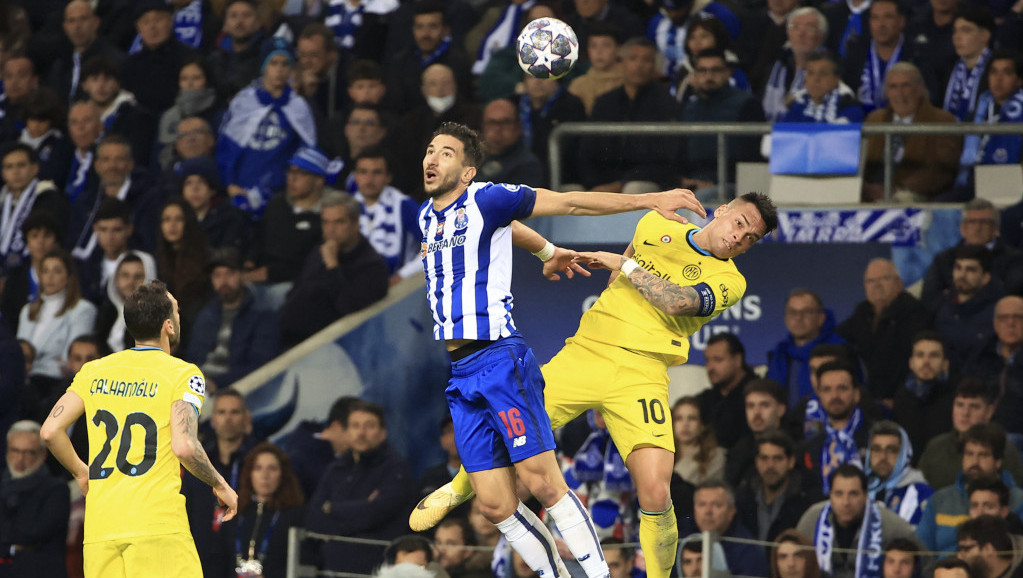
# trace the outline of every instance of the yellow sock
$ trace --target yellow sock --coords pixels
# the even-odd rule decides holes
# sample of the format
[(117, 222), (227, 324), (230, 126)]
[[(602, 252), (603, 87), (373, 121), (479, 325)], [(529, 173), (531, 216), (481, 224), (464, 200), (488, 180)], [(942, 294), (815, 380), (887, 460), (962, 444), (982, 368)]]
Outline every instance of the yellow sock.
[(461, 495), (466, 495), (472, 492), (473, 490), (468, 474), (461, 466), (458, 472), (452, 481), (452, 489), (457, 493)]
[(665, 511), (653, 513), (640, 510), (640, 544), (646, 560), (647, 578), (668, 578), (675, 563), (678, 539), (678, 532), (676, 518), (673, 507), (669, 505)]

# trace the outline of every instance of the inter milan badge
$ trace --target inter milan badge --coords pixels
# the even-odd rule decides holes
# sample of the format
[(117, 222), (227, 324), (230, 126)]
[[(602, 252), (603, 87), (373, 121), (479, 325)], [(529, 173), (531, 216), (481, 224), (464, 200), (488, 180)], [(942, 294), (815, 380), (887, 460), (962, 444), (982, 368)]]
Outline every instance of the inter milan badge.
[(671, 238), (669, 235), (665, 235), (661, 237), (661, 242), (664, 243), (669, 243), (671, 242)]
[(440, 220), (437, 224), (435, 235), (438, 236), (442, 236), (444, 231), (444, 227), (446, 222), (445, 220)]
[(456, 212), (456, 216), (454, 222), (455, 229), (458, 230), (466, 229), (468, 226), (468, 217), (464, 208), (459, 208)]
[(189, 378), (188, 384), (191, 390), (195, 393), (199, 395), (205, 395), (205, 383), (204, 378), (200, 375), (195, 375)]

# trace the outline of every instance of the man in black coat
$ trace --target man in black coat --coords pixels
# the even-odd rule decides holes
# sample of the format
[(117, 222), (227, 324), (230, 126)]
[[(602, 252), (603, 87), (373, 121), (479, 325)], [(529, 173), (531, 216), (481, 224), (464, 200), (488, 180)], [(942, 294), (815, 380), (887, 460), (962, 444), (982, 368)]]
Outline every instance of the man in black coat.
[(62, 27), (69, 44), (70, 50), (65, 50), (51, 65), (49, 76), (49, 84), (66, 105), (81, 100), (84, 96), (81, 85), (81, 74), (84, 63), (96, 56), (104, 57), (119, 62), (123, 59), (123, 54), (106, 38), (98, 34), (101, 23), (100, 18), (95, 13), (91, 4), (86, 0), (72, 0), (64, 9)]
[[(329, 466), (307, 505), (306, 526), (308, 530), (329, 534), (381, 540), (390, 540), (408, 532), (407, 516), (417, 497), (416, 487), (409, 465), (387, 442), (386, 422), (382, 406), (368, 402), (356, 402), (351, 407), (345, 423), (350, 448)], [(340, 542), (327, 542), (323, 549), (323, 570), (369, 574), (383, 559), (384, 547)]]
[(10, 441), (6, 449), (7, 467), (0, 476), (0, 575), (13, 578), (33, 578), (37, 577), (60, 578), (66, 576), (65, 559), (65, 548), (70, 510), (70, 493), (64, 481), (53, 476), (45, 466), (47, 452), (39, 434), (40, 424), (25, 420), (17, 422), (5, 432)]
[[(925, 448), (930, 440), (951, 430), (953, 425), (952, 418), (953, 404), (956, 396), (953, 384), (949, 379), (949, 361), (943, 336), (935, 331), (923, 331), (912, 338), (908, 365), (909, 373), (904, 382), (895, 392), (893, 412), (894, 420), (904, 428), (914, 448)], [(913, 457), (914, 467), (919, 460), (924, 450), (919, 449)]]
[(174, 105), (178, 89), (178, 73), (185, 62), (195, 54), (194, 49), (178, 41), (174, 33), (173, 7), (162, 0), (142, 0), (136, 7), (136, 25), (142, 44), (141, 50), (126, 59), (121, 70), (122, 87), (134, 94), (139, 103), (157, 115)]
[(891, 409), (895, 393), (905, 381), (908, 370), (906, 360), (910, 357), (911, 340), (915, 335), (929, 326), (929, 315), (926, 309), (915, 297), (904, 291), (902, 280), (894, 263), (888, 259), (878, 258), (869, 263), (864, 274), (864, 288), (866, 300), (859, 303), (850, 317), (841, 323), (836, 330), (838, 334), (853, 346), (866, 367), (867, 384), (873, 397)]
[(283, 346), (293, 346), (346, 315), (364, 308), (383, 298), (387, 294), (389, 273), (386, 262), (372, 247), (358, 229), (362, 206), (351, 195), (329, 190), (322, 195), (320, 216), (324, 242), (311, 251), (300, 274), (280, 311), (279, 320)]

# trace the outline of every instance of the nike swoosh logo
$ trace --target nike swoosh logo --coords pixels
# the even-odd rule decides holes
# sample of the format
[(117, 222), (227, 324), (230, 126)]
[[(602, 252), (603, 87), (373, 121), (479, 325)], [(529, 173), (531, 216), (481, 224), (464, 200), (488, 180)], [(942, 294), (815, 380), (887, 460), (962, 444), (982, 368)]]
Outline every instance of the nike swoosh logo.
[(653, 437), (657, 438), (659, 437), (663, 437), (667, 434), (663, 434), (664, 433), (660, 434), (653, 434)]
[(656, 244), (648, 242), (649, 241), (644, 240), (643, 243), (644, 245), (651, 246), (657, 246)]

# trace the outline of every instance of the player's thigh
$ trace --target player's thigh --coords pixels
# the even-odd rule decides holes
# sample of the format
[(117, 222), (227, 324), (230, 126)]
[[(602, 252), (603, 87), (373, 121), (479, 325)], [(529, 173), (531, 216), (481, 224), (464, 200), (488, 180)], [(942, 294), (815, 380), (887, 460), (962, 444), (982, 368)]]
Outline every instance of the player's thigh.
[(127, 576), (122, 556), (127, 543), (119, 541), (103, 541), (83, 544), (83, 573), (85, 578), (121, 578)]
[(634, 448), (647, 446), (663, 448), (674, 453), (674, 441), (670, 410), (668, 403), (668, 375), (663, 361), (623, 350), (619, 357), (618, 369), (615, 375), (615, 386), (604, 401), (602, 412), (610, 434), (623, 459), (627, 459)]
[(606, 392), (613, 388), (612, 378), (615, 372), (615, 365), (611, 355), (617, 348), (594, 342), (570, 338), (559, 352), (541, 368), (546, 385), (544, 390), (545, 408), (554, 429), (561, 428), (586, 410), (599, 408), (604, 399)]
[(188, 533), (176, 533), (163, 535), (134, 538), (123, 552), (124, 567), (128, 577), (144, 576), (148, 578), (203, 578), (202, 568), (192, 536)]

